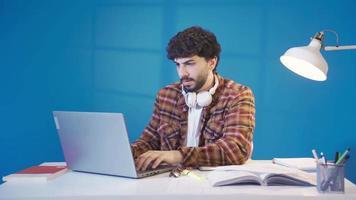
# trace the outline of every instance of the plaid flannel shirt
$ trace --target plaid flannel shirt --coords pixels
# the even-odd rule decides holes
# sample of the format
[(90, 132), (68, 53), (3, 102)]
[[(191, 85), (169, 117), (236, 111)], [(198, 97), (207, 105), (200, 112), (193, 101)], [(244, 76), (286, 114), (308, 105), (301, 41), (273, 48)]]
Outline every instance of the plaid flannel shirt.
[(140, 138), (131, 145), (133, 152), (134, 158), (149, 150), (179, 150), (183, 156), (183, 160), (182, 165), (191, 167), (242, 164), (249, 158), (252, 150), (252, 145), (253, 133), (255, 125), (255, 107), (254, 96), (251, 90), (247, 87), (218, 76), (219, 82), (219, 86), (214, 95), (212, 103), (208, 106), (203, 108), (200, 123), (200, 131), (201, 133), (199, 147), (186, 147), (188, 109), (181, 91), (181, 84), (177, 83), (169, 85), (160, 90), (157, 96), (152, 117), (148, 125), (144, 130)]

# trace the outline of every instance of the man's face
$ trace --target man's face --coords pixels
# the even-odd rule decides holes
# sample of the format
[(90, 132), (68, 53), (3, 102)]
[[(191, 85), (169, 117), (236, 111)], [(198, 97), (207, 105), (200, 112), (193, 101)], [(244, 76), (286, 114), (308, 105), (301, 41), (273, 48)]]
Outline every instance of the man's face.
[(173, 60), (176, 64), (177, 72), (179, 76), (181, 83), (188, 92), (198, 92), (202, 88), (206, 81), (208, 77), (209, 73), (211, 73), (215, 66), (216, 62), (212, 59), (208, 61), (203, 57), (200, 57), (195, 55), (195, 56), (184, 58), (177, 58)]

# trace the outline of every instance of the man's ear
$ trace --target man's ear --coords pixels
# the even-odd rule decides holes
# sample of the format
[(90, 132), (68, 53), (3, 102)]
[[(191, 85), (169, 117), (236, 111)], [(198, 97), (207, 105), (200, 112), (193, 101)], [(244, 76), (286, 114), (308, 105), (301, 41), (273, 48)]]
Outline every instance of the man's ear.
[(213, 58), (208, 61), (208, 65), (211, 70), (213, 71), (215, 68), (217, 64), (217, 57), (215, 57)]

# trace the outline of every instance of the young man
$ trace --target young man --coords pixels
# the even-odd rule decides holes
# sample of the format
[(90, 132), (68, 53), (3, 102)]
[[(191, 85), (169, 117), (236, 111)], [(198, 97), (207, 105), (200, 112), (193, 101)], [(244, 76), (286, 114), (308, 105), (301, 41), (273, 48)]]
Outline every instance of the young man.
[(176, 34), (170, 41), (167, 48), (168, 58), (175, 62), (180, 82), (169, 85), (160, 90), (157, 95), (152, 118), (140, 137), (132, 146), (133, 153), (138, 170), (144, 171), (149, 167), (155, 168), (162, 163), (167, 163), (171, 165), (181, 165), (187, 167), (212, 166), (222, 165), (243, 164), (250, 156), (252, 152), (252, 142), (255, 123), (255, 108), (253, 92), (247, 87), (223, 78), (216, 73), (217, 66), (221, 49), (214, 34), (199, 27), (191, 27)]

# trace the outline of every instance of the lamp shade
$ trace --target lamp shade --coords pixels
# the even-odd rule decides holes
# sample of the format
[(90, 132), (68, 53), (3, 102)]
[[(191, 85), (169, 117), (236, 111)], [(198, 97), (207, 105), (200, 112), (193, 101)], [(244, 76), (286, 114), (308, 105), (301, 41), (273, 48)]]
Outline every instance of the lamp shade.
[(321, 45), (321, 41), (317, 39), (313, 38), (308, 46), (296, 47), (288, 49), (280, 58), (280, 60), (284, 66), (285, 66), (289, 69), (297, 74), (310, 79), (318, 81), (323, 81), (327, 79), (328, 64), (323, 57), (320, 52)]

